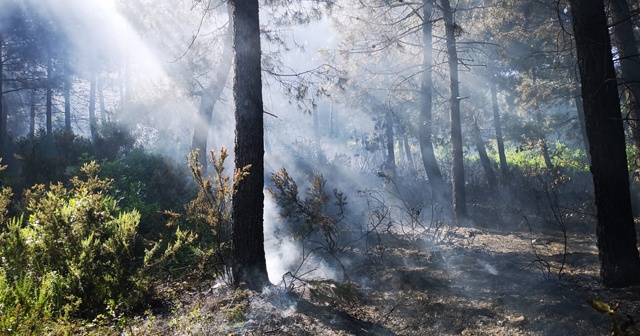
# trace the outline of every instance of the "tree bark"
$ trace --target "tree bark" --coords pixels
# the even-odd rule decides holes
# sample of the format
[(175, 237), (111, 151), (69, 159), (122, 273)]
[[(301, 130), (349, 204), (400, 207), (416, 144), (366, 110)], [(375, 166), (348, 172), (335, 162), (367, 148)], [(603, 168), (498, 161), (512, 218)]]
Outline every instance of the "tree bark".
[(95, 112), (96, 104), (96, 94), (97, 78), (95, 70), (91, 70), (89, 101), (89, 121), (91, 141), (95, 141), (97, 137), (97, 125)]
[(209, 85), (203, 90), (198, 113), (198, 117), (196, 120), (191, 145), (191, 151), (200, 151), (199, 163), (203, 168), (203, 172), (207, 172), (207, 146), (210, 128), (213, 117), (213, 111), (217, 102), (220, 98), (227, 82), (232, 66), (233, 57), (232, 52), (232, 43), (233, 25), (231, 4), (228, 4), (228, 11), (229, 23), (227, 37), (224, 44), (223, 49), (218, 66), (215, 72), (216, 76), (213, 83)]
[(53, 69), (53, 65), (52, 54), (49, 46), (49, 54), (47, 60), (47, 80), (46, 103), (46, 133), (49, 138), (52, 136), (52, 108), (53, 80), (52, 75)]
[(433, 56), (433, 52), (432, 48), (433, 38), (432, 32), (433, 26), (431, 19), (433, 8), (433, 0), (423, 0), (423, 24), (422, 28), (423, 38), (423, 56), (422, 73), (420, 93), (419, 139), (422, 160), (430, 185), (432, 193), (436, 201), (443, 202), (446, 200), (447, 190), (444, 180), (436, 159), (432, 139), (432, 92), (433, 80), (432, 76)]
[(107, 122), (105, 101), (104, 96), (104, 89), (102, 77), (98, 75), (97, 78), (97, 92), (99, 104), (101, 121), (101, 125)]
[(29, 126), (29, 139), (33, 140), (35, 136), (35, 129), (36, 107), (36, 100), (35, 98), (36, 94), (36, 90), (35, 88), (31, 90), (30, 95), (30, 105)]
[(493, 114), (493, 119), (496, 136), (497, 146), (499, 156), (500, 168), (504, 181), (508, 181), (509, 172), (505, 154), (503, 133), (502, 132), (501, 121), (499, 108), (497, 100), (497, 90), (495, 82), (491, 82), (491, 95)]
[(539, 142), (541, 149), (542, 156), (545, 163), (546, 169), (550, 171), (553, 171), (555, 167), (554, 166), (550, 156), (549, 149), (547, 144), (546, 139), (542, 138), (539, 141)]
[(491, 189), (496, 189), (498, 182), (493, 167), (487, 153), (484, 143), (481, 136), (479, 127), (475, 119), (473, 122), (473, 129), (472, 133), (477, 150), (479, 154), (481, 164), (482, 164), (488, 182)]
[(410, 145), (409, 143), (407, 134), (405, 133), (402, 140), (403, 142), (405, 153), (407, 160), (408, 165), (409, 163), (410, 171), (415, 173), (415, 166), (412, 155)]
[(597, 243), (601, 265), (600, 275), (604, 285), (610, 287), (623, 287), (640, 283), (640, 258), (638, 253), (635, 226), (633, 221), (630, 196), (624, 133), (614, 65), (612, 60), (611, 47), (604, 4), (603, 0), (570, 0), (574, 35), (581, 78), (586, 127), (590, 143), (591, 161), (591, 171), (593, 176), (597, 214)]
[(613, 41), (617, 49), (621, 72), (622, 82), (628, 103), (629, 114), (628, 118), (631, 130), (634, 147), (635, 159), (633, 163), (635, 169), (640, 168), (640, 57), (631, 19), (631, 12), (627, 0), (609, 0), (610, 5), (609, 10), (613, 23)]
[(584, 110), (583, 99), (582, 99), (579, 87), (574, 90), (574, 101), (575, 101), (578, 119), (580, 125), (581, 133), (583, 140), (583, 144), (586, 152), (587, 162), (590, 165), (591, 160), (589, 140), (587, 135), (585, 119), (584, 114)]
[(388, 108), (385, 117), (385, 132), (386, 142), (387, 158), (385, 164), (385, 174), (388, 174), (391, 179), (396, 178), (396, 164), (394, 146), (394, 135), (392, 109)]
[[(551, 172), (554, 171), (554, 166), (550, 156), (549, 149), (545, 136), (544, 132), (535, 132), (537, 143), (541, 149), (541, 154), (542, 154), (546, 169)], [(539, 108), (537, 101), (534, 105), (534, 114), (538, 125), (544, 125), (544, 120)], [(536, 79), (534, 78), (534, 84)]]
[(4, 59), (3, 55), (4, 51), (4, 38), (0, 32), (0, 150), (6, 148), (6, 136), (5, 136), (7, 129), (6, 123), (7, 123), (5, 116), (6, 111), (4, 105), (4, 90), (3, 86), (4, 82)]
[(1, 122), (0, 127), (0, 150), (3, 150), (7, 148), (8, 142), (8, 104), (6, 99), (3, 99), (0, 103), (1, 105), (0, 116)]
[(71, 105), (70, 101), (71, 81), (71, 75), (70, 71), (71, 71), (69, 62), (69, 57), (68, 53), (65, 53), (63, 62), (64, 62), (63, 69), (64, 67), (64, 102), (65, 124), (65, 132), (70, 133), (72, 132), (71, 123)]
[(441, 0), (445, 24), (445, 30), (450, 78), (450, 110), (451, 140), (453, 156), (452, 161), (452, 173), (453, 195), (452, 202), (455, 219), (459, 223), (468, 216), (467, 210), (463, 156), (463, 148), (461, 124), (460, 101), (458, 74), (458, 61), (455, 34), (455, 24), (449, 0)]
[(250, 164), (249, 174), (237, 182), (232, 204), (233, 230), (233, 262), (232, 269), (234, 286), (244, 283), (251, 289), (260, 290), (269, 283), (266, 266), (263, 229), (264, 197), (263, 191), (264, 181), (264, 140), (260, 36), (258, 0), (233, 0), (235, 62), (234, 91), (236, 128), (235, 147), (235, 168), (242, 169)]

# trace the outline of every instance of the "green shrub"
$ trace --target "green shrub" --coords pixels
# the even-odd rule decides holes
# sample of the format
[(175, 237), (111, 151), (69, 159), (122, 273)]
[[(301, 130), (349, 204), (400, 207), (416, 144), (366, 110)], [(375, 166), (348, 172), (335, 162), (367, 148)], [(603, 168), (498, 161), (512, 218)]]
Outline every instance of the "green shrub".
[[(198, 163), (198, 152), (192, 153), (189, 158), (190, 166), (194, 179), (199, 188), (198, 196), (187, 205), (187, 215), (190, 226), (198, 237), (197, 243), (192, 251), (201, 259), (200, 264), (201, 271), (210, 271), (216, 276), (226, 278), (230, 275), (230, 260), (232, 251), (231, 236), (232, 232), (231, 203), (235, 187), (229, 175), (225, 172), (224, 163), (228, 155), (225, 148), (221, 148), (219, 157), (211, 150), (211, 161), (213, 168), (213, 176), (203, 176), (202, 167)], [(247, 174), (248, 167), (235, 174), (234, 179), (236, 183)]]
[(70, 177), (66, 175), (68, 166), (75, 166), (79, 163), (77, 159), (81, 154), (90, 150), (90, 145), (86, 140), (69, 133), (58, 131), (49, 136), (41, 129), (31, 137), (24, 137), (17, 140), (17, 152), (15, 156), (21, 164), (20, 176), (20, 180), (16, 185), (22, 189), (40, 183), (58, 182), (63, 181)]
[(119, 192), (118, 198), (125, 197), (129, 192), (131, 200), (136, 198), (148, 205), (153, 205), (162, 210), (177, 210), (185, 204), (192, 194), (188, 188), (188, 170), (180, 168), (166, 158), (161, 155), (150, 153), (141, 148), (131, 150), (128, 154), (115, 160), (102, 163), (100, 176), (114, 179), (114, 189)]
[(111, 191), (112, 196), (118, 200), (118, 205), (125, 210), (129, 211), (136, 209), (142, 214), (139, 232), (147, 239), (158, 240), (172, 232), (165, 226), (166, 220), (165, 216), (161, 215), (162, 211), (168, 211), (173, 212), (182, 211), (189, 200), (195, 193), (187, 178), (188, 174), (187, 170), (178, 167), (163, 156), (146, 152), (145, 150), (139, 148), (133, 150), (114, 161), (103, 162), (100, 174), (103, 178), (110, 178), (114, 180), (113, 187)]
[(118, 312), (129, 311), (141, 302), (144, 290), (136, 279), (138, 263), (134, 254), (137, 231), (140, 215), (137, 211), (123, 212), (118, 208), (114, 199), (107, 195), (113, 181), (98, 178), (98, 164), (90, 163), (81, 168), (87, 179), (73, 178), (69, 190), (59, 183), (48, 186), (36, 185), (25, 192), (27, 221), (17, 218), (9, 220), (0, 236), (0, 272), (3, 280), (0, 291), (11, 314), (3, 307), (3, 321), (14, 321), (40, 317), (44, 319), (68, 316), (93, 316), (105, 311)]
[[(546, 169), (544, 159), (536, 143), (530, 143), (518, 146), (506, 146), (506, 157), (510, 167), (518, 171), (528, 174), (540, 172)], [(564, 173), (573, 174), (588, 171), (585, 149), (580, 148), (572, 148), (557, 140), (555, 143), (550, 144), (550, 154), (553, 165), (562, 169)], [(498, 152), (490, 146), (488, 153), (493, 162), (498, 162)]]
[[(199, 152), (189, 154), (189, 166), (198, 187), (198, 195), (186, 205), (186, 215), (182, 218), (176, 215), (167, 228), (170, 233), (163, 235), (168, 238), (159, 240), (147, 251), (144, 264), (155, 272), (167, 273), (174, 276), (205, 277), (218, 278), (230, 280), (230, 261), (232, 249), (231, 238), (231, 202), (234, 191), (234, 187), (230, 176), (225, 173), (224, 164), (227, 157), (227, 152), (223, 147), (218, 157), (212, 150), (211, 159), (213, 170), (213, 176), (204, 176), (198, 158)], [(246, 169), (237, 173), (234, 178), (236, 182), (246, 175)]]
[(93, 142), (93, 156), (99, 160), (104, 160), (113, 161), (134, 149), (136, 140), (129, 129), (122, 123), (114, 122), (107, 122), (99, 126), (99, 133), (97, 137)]
[(47, 135), (44, 129), (38, 130), (33, 136), (23, 137), (16, 140), (15, 144), (11, 144), (15, 153), (13, 153), (21, 167), (19, 171), (20, 181), (13, 181), (20, 190), (39, 183), (61, 182), (77, 174), (82, 164), (89, 162), (88, 158), (94, 158), (100, 161), (113, 161), (132, 151), (134, 147), (135, 141), (128, 130), (124, 129), (122, 125), (115, 123), (107, 123), (100, 127), (98, 136), (92, 143), (89, 139), (61, 130), (54, 131), (52, 135)]
[(286, 219), (290, 230), (294, 237), (303, 240), (311, 239), (317, 233), (321, 233), (324, 239), (321, 245), (328, 251), (332, 251), (336, 249), (341, 238), (340, 234), (342, 230), (340, 226), (345, 217), (346, 197), (338, 189), (333, 189), (333, 203), (325, 190), (326, 180), (321, 174), (315, 173), (309, 181), (310, 185), (307, 191), (307, 196), (303, 198), (299, 195), (298, 185), (283, 167), (280, 172), (272, 173), (272, 179), (274, 183), (275, 189), (269, 188), (268, 192), (273, 196), (278, 207), (280, 216)]
[[(232, 177), (225, 175), (224, 164), (227, 154), (223, 148), (218, 158), (212, 153), (214, 177), (203, 176), (201, 167), (197, 166), (197, 156), (191, 156), (190, 166), (200, 193), (184, 209), (185, 215), (169, 211), (161, 211), (156, 202), (149, 204), (145, 194), (148, 190), (144, 181), (135, 181), (128, 176), (125, 168), (133, 168), (132, 174), (148, 175), (145, 164), (150, 156), (141, 154), (131, 161), (119, 161), (118, 166), (106, 164), (108, 168), (130, 178), (120, 185), (125, 191), (116, 189), (114, 179), (99, 177), (99, 166), (92, 161), (79, 168), (66, 171), (80, 174), (65, 183), (38, 184), (25, 191), (21, 203), (22, 215), (9, 218), (7, 209), (11, 204), (11, 188), (0, 189), (0, 334), (7, 332), (21, 334), (71, 333), (78, 328), (74, 318), (100, 320), (106, 318), (119, 323), (126, 323), (127, 313), (144, 307), (155, 284), (166, 281), (167, 277), (215, 276), (228, 279), (231, 253), (231, 200), (234, 189)], [(141, 213), (140, 208), (153, 222), (146, 233), (140, 230)], [(246, 168), (234, 176), (236, 182), (248, 173)], [(160, 173), (168, 184), (170, 177), (168, 168)], [(163, 166), (163, 162), (152, 157), (153, 166)], [(180, 197), (187, 199), (189, 194), (183, 191)], [(82, 156), (78, 161), (86, 161), (90, 156)], [(186, 184), (177, 179), (174, 183)]]
[(41, 330), (47, 322), (51, 323), (55, 314), (57, 308), (54, 293), (58, 293), (62, 290), (61, 285), (63, 281), (62, 276), (54, 272), (44, 273), (38, 282), (33, 276), (23, 275), (17, 278), (8, 279), (6, 272), (0, 271), (0, 334), (7, 333), (12, 333), (21, 335), (30, 334), (39, 334)]

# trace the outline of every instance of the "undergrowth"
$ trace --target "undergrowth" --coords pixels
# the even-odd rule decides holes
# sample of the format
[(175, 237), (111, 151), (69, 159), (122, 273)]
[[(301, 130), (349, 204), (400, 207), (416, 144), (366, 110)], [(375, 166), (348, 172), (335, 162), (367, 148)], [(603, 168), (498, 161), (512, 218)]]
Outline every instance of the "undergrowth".
[(327, 180), (320, 173), (314, 173), (309, 181), (310, 185), (304, 197), (300, 195), (296, 181), (290, 176), (286, 169), (282, 168), (279, 172), (271, 174), (275, 188), (269, 188), (268, 191), (275, 201), (279, 208), (279, 214), (288, 224), (288, 229), (294, 238), (309, 242), (321, 247), (327, 251), (332, 252), (338, 250), (345, 230), (345, 212), (347, 203), (346, 198), (342, 192), (334, 188), (331, 197), (325, 190)]
[[(73, 177), (69, 189), (60, 183), (35, 186), (25, 192), (26, 210), (21, 216), (3, 219), (0, 237), (0, 330), (23, 334), (38, 334), (59, 319), (74, 317), (92, 318), (101, 313), (116, 315), (131, 311), (141, 305), (150, 289), (142, 278), (138, 276), (136, 257), (134, 253), (140, 216), (137, 211), (121, 211), (115, 200), (103, 192), (109, 189), (112, 181), (98, 178), (98, 165), (94, 163), (84, 164), (81, 171), (87, 178)], [(7, 204), (9, 193), (3, 191), (1, 204)]]
[[(0, 191), (0, 334), (36, 335), (47, 334), (72, 334), (98, 332), (106, 325), (123, 331), (137, 313), (150, 312), (163, 294), (157, 292), (158, 285), (165, 287), (174, 279), (197, 281), (215, 278), (228, 279), (231, 248), (231, 200), (234, 186), (224, 170), (224, 162), (227, 156), (226, 150), (222, 149), (218, 158), (212, 151), (214, 177), (203, 176), (195, 154), (190, 157), (190, 167), (198, 189), (198, 195), (177, 213), (149, 205), (146, 199), (126, 195), (136, 189), (135, 181), (129, 184), (130, 190), (122, 190), (126, 185), (117, 186), (113, 179), (100, 177), (100, 165), (93, 161), (83, 164), (74, 176), (65, 183), (38, 184), (26, 190), (20, 202), (14, 202), (12, 189), (4, 186)], [(154, 222), (141, 232), (141, 214), (136, 205), (148, 214), (143, 217)], [(14, 216), (9, 211), (12, 205), (22, 211)], [(244, 176), (242, 171), (235, 175), (236, 180)]]

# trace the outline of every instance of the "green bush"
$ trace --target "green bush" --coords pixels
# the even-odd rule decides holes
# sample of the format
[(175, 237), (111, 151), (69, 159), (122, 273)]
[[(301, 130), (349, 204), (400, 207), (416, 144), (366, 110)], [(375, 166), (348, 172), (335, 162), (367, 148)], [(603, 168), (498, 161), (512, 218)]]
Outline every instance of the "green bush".
[(114, 179), (114, 189), (124, 194), (130, 191), (137, 193), (142, 201), (147, 204), (155, 204), (159, 209), (168, 210), (176, 210), (186, 203), (188, 199), (192, 194), (188, 188), (188, 171), (177, 166), (162, 155), (149, 153), (140, 147), (115, 160), (101, 163), (101, 176)]
[[(167, 276), (193, 279), (199, 276), (228, 278), (231, 252), (231, 200), (234, 189), (232, 177), (225, 175), (224, 164), (227, 154), (223, 148), (218, 158), (213, 154), (214, 177), (204, 176), (195, 155), (191, 157), (190, 166), (200, 193), (184, 208), (184, 203), (174, 205), (180, 212), (160, 211), (159, 203), (161, 196), (152, 203), (146, 197), (148, 180), (136, 181), (126, 173), (129, 168), (133, 175), (152, 175), (145, 164), (150, 157), (152, 166), (166, 168), (161, 174), (167, 189), (179, 190), (187, 183), (177, 179), (172, 182), (182, 185), (171, 187), (170, 164), (143, 153), (134, 154), (131, 161), (122, 160), (106, 167), (128, 178), (119, 185), (110, 178), (100, 177), (98, 164), (89, 162), (76, 169), (66, 171), (79, 174), (64, 183), (38, 184), (25, 191), (20, 203), (21, 215), (11, 217), (7, 209), (15, 206), (10, 187), (0, 189), (0, 333), (35, 334), (58, 333), (75, 333), (78, 327), (75, 318), (126, 323), (127, 314), (147, 307), (156, 284), (166, 284)], [(147, 231), (141, 232), (141, 211), (154, 225), (146, 223)], [(188, 199), (190, 193), (183, 192), (172, 199)], [(234, 176), (236, 181), (247, 174), (246, 168)], [(90, 156), (82, 156), (78, 161), (87, 161)]]
[(25, 192), (26, 220), (15, 218), (3, 222), (0, 237), (0, 302), (2, 310), (2, 327), (6, 330), (28, 325), (25, 321), (47, 320), (60, 317), (79, 316), (90, 317), (105, 312), (113, 314), (129, 311), (141, 303), (144, 288), (136, 276), (138, 263), (134, 252), (140, 215), (137, 211), (123, 212), (117, 206), (115, 200), (105, 193), (110, 189), (112, 181), (98, 178), (98, 164), (90, 163), (83, 166), (81, 170), (86, 176), (86, 180), (74, 176), (68, 189), (61, 184), (37, 185)]
[(337, 249), (341, 238), (342, 226), (345, 215), (346, 197), (338, 189), (333, 189), (333, 199), (325, 192), (326, 180), (320, 173), (314, 173), (309, 181), (310, 185), (304, 198), (299, 195), (298, 185), (283, 167), (280, 172), (272, 173), (272, 178), (275, 188), (269, 188), (268, 191), (274, 199), (279, 208), (279, 215), (287, 221), (290, 233), (297, 239), (318, 241), (312, 238), (320, 232), (325, 240), (320, 245), (329, 252)]
[[(197, 234), (198, 239), (192, 251), (201, 259), (200, 264), (201, 271), (211, 272), (216, 276), (229, 279), (230, 273), (230, 261), (232, 250), (231, 238), (232, 232), (231, 202), (234, 192), (235, 185), (230, 176), (225, 173), (224, 163), (228, 155), (226, 149), (222, 148), (218, 156), (211, 150), (211, 161), (213, 169), (213, 176), (203, 176), (202, 166), (198, 164), (198, 152), (192, 153), (189, 158), (190, 166), (194, 179), (199, 188), (198, 196), (187, 205), (187, 215), (190, 228)], [(247, 175), (248, 167), (235, 174), (234, 179), (235, 183)]]
[(41, 130), (32, 137), (24, 137), (17, 140), (17, 152), (15, 156), (21, 164), (20, 176), (20, 180), (17, 186), (23, 188), (40, 183), (58, 182), (67, 180), (71, 175), (67, 175), (69, 166), (77, 166), (83, 153), (87, 153), (91, 151), (91, 144), (85, 139), (76, 135), (62, 131), (56, 131), (50, 137), (42, 130)]
[(10, 281), (4, 272), (0, 272), (0, 306), (2, 313), (0, 316), (0, 333), (31, 334), (38, 334), (42, 328), (43, 324), (42, 321), (51, 321), (55, 307), (55, 303), (52, 299), (52, 293), (59, 291), (60, 275), (53, 273), (44, 274), (38, 284), (32, 277), (24, 276)]
[(112, 122), (108, 122), (100, 125), (98, 137), (93, 142), (93, 156), (100, 160), (107, 160), (111, 161), (115, 160), (120, 156), (125, 155), (134, 149), (136, 140), (124, 123)]
[[(212, 176), (205, 176), (198, 160), (199, 152), (189, 154), (189, 165), (198, 189), (197, 196), (186, 205), (184, 218), (176, 214), (164, 213), (173, 218), (166, 228), (167, 230), (145, 254), (145, 265), (158, 276), (161, 274), (194, 278), (219, 278), (230, 281), (230, 261), (232, 249), (231, 238), (231, 202), (234, 191), (234, 186), (230, 176), (225, 173), (224, 163), (227, 157), (227, 152), (223, 147), (218, 157), (212, 150), (211, 155), (211, 162), (213, 167)], [(246, 169), (240, 171), (233, 177), (236, 182), (247, 174)]]
[[(509, 146), (505, 147), (507, 160), (510, 168), (528, 174), (540, 172), (546, 169), (544, 159), (537, 145), (533, 144), (526, 144), (518, 146)], [(550, 144), (550, 153), (552, 164), (557, 167), (562, 169), (565, 174), (573, 174), (588, 171), (585, 149), (579, 148), (571, 148), (558, 140), (554, 143)], [(488, 153), (493, 162), (498, 162), (498, 152), (494, 149), (490, 148)]]
[(83, 164), (92, 161), (88, 158), (94, 158), (101, 162), (106, 161), (112, 161), (124, 156), (133, 150), (135, 142), (129, 131), (117, 123), (108, 123), (101, 126), (97, 138), (92, 142), (88, 139), (66, 131), (56, 130), (51, 135), (47, 135), (44, 129), (38, 130), (33, 136), (21, 137), (11, 144), (13, 152), (4, 154), (15, 156), (20, 164), (19, 175), (21, 180), (13, 182), (20, 190), (39, 183), (62, 182), (75, 175)]
[(149, 153), (140, 148), (133, 150), (116, 160), (104, 162), (101, 166), (100, 177), (114, 179), (113, 187), (111, 191), (112, 196), (118, 200), (118, 205), (125, 210), (138, 210), (142, 216), (139, 231), (145, 238), (155, 240), (160, 239), (171, 231), (165, 227), (165, 216), (161, 215), (162, 211), (181, 212), (190, 199), (195, 196), (192, 185), (188, 180), (188, 170), (180, 168), (161, 155)]

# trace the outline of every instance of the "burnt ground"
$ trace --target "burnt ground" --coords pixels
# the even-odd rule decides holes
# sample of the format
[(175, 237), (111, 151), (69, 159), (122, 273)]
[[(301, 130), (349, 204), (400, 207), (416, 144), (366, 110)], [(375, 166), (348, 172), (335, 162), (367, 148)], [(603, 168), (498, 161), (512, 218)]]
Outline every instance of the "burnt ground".
[[(362, 256), (364, 252), (355, 248), (341, 253), (349, 277), (340, 281), (294, 281), (295, 289), (288, 291), (281, 285), (265, 289), (263, 293), (234, 291), (223, 285), (181, 285), (181, 290), (171, 290), (172, 309), (164, 314), (149, 315), (135, 319), (122, 332), (128, 335), (425, 335), (609, 335), (612, 317), (593, 309), (586, 301), (592, 299), (619, 303), (618, 315), (621, 323), (631, 318), (640, 320), (640, 288), (610, 289), (602, 287), (597, 279), (599, 270), (594, 224), (587, 224), (582, 220), (567, 224), (566, 255), (563, 233), (553, 225), (531, 223), (517, 219), (510, 227), (494, 224), (483, 227), (442, 228), (437, 238), (428, 234), (410, 242), (387, 236), (375, 257), (359, 262), (348, 263), (349, 256)], [(629, 335), (639, 334), (633, 327), (627, 330)]]

